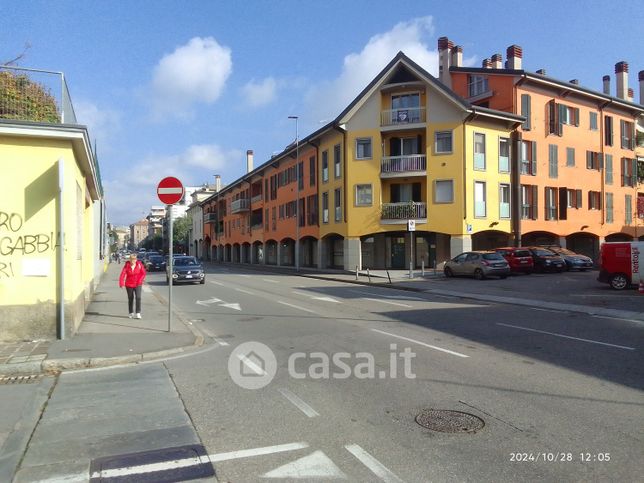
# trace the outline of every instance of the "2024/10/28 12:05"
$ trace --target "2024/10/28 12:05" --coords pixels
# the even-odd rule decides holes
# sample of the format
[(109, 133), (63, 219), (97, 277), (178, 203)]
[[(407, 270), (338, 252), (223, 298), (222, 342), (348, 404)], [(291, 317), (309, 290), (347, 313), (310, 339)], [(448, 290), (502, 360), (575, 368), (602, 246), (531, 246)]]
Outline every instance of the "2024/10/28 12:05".
[[(546, 462), (569, 462), (576, 461), (575, 455), (570, 452), (551, 453), (543, 452), (534, 453), (522, 452), (510, 453), (510, 462), (537, 462), (541, 461)], [(594, 453), (584, 452), (578, 454), (580, 462), (609, 462), (611, 458), (610, 453)]]

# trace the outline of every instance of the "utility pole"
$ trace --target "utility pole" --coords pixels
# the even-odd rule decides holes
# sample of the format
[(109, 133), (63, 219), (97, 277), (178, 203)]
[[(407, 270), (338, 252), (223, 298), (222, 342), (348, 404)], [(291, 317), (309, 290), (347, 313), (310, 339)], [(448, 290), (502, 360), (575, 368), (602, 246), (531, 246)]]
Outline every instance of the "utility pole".
[(299, 211), (300, 187), (300, 178), (302, 174), (299, 168), (300, 163), (299, 156), (299, 145), (298, 116), (288, 116), (289, 119), (295, 119), (296, 139), (296, 178), (297, 186), (296, 209), (296, 229), (295, 252), (295, 263), (296, 271), (300, 271), (300, 242), (299, 225), (300, 215)]

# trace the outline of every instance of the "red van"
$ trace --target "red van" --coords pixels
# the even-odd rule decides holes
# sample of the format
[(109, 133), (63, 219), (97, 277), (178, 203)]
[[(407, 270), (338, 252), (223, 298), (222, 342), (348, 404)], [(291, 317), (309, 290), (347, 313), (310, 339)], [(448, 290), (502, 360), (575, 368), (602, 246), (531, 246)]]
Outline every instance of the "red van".
[(504, 257), (510, 266), (511, 272), (516, 273), (522, 273), (531, 274), (534, 269), (534, 263), (532, 255), (530, 251), (524, 248), (512, 247), (505, 247), (503, 248), (496, 248), (495, 251)]
[(611, 284), (612, 289), (621, 290), (632, 285), (636, 286), (642, 281), (644, 281), (644, 269), (642, 269), (642, 257), (644, 254), (644, 242), (606, 242), (601, 245), (600, 252), (600, 272), (598, 277), (598, 281)]

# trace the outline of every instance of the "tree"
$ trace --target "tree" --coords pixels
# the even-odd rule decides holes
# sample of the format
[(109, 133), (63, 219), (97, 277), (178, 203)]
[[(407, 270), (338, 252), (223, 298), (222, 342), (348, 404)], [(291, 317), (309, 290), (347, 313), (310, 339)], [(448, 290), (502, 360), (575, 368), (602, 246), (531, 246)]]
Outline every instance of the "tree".
[(638, 183), (640, 184), (644, 184), (644, 159), (639, 158), (637, 164), (637, 173)]
[(174, 245), (188, 245), (187, 241), (189, 232), (192, 228), (192, 217), (186, 216), (174, 220), (173, 227), (173, 241)]

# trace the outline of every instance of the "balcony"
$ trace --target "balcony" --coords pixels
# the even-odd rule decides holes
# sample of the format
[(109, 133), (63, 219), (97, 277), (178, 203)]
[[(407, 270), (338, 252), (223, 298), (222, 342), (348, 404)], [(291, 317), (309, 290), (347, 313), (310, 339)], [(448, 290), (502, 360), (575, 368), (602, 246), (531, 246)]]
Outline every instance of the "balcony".
[(426, 123), (426, 109), (423, 107), (417, 107), (415, 108), (407, 108), (387, 110), (381, 112), (381, 127), (391, 127), (395, 128), (404, 127), (408, 127), (415, 124)]
[(263, 197), (261, 193), (257, 195), (256, 195), (251, 198), (251, 204), (254, 204), (259, 203), (262, 201)]
[(382, 158), (381, 165), (381, 172), (380, 177), (383, 178), (402, 177), (407, 176), (426, 176), (426, 155), (416, 154), (411, 155), (395, 156), (387, 156)]
[(215, 213), (204, 213), (204, 223), (216, 223), (217, 221), (217, 214)]
[(241, 199), (235, 200), (231, 202), (231, 214), (247, 211), (250, 209), (250, 203), (248, 199), (243, 198)]
[(0, 118), (6, 119), (54, 124), (77, 124), (76, 118), (66, 82), (63, 73), (16, 67), (12, 66), (0, 66)]
[(426, 222), (427, 217), (426, 202), (409, 202), (387, 203), (383, 203), (381, 206), (381, 224), (404, 224), (411, 219), (422, 222)]

